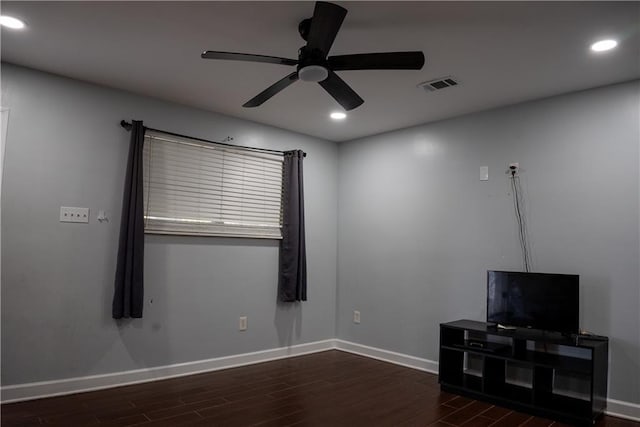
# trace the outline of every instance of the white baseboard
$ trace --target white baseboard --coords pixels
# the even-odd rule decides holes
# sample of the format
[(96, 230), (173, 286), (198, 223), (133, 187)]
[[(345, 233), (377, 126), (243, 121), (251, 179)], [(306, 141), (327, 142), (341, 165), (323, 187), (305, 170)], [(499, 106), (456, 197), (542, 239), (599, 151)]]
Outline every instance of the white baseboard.
[(438, 362), (405, 354), (395, 352), (346, 341), (335, 339), (335, 346), (336, 349), (364, 356), (392, 363), (403, 366), (436, 374), (438, 374)]
[(5, 386), (0, 389), (1, 402), (6, 403), (50, 397), (97, 390), (189, 375), (258, 363), (334, 349), (335, 345), (333, 339), (314, 342), (273, 349), (203, 360), (121, 372), (64, 379)]
[[(189, 375), (247, 365), (334, 349), (335, 349), (431, 373), (438, 374), (438, 362), (409, 355), (338, 339), (330, 339), (316, 342), (204, 360), (115, 373), (6, 386), (0, 389), (1, 403), (7, 403), (84, 392)], [(640, 422), (640, 404), (622, 401), (608, 398), (606, 414), (613, 416)]]
[(607, 407), (606, 414), (617, 417), (640, 422), (640, 404), (616, 400), (609, 398), (607, 400)]

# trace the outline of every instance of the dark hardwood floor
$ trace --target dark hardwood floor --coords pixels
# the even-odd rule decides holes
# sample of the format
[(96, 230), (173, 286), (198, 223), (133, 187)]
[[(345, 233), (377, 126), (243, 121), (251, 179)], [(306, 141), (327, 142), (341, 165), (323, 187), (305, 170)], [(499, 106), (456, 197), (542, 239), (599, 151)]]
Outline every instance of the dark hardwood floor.
[[(548, 426), (561, 427), (561, 424), (440, 391), (435, 375), (339, 351), (328, 351), (319, 353), (232, 369), (87, 393), (1, 405), (2, 427), (49, 426), (123, 426), (138, 425), (146, 427), (175, 426), (455, 426), (477, 427), (482, 426), (523, 426), (527, 427)], [(602, 417), (597, 426), (640, 426), (640, 424), (611, 417)]]

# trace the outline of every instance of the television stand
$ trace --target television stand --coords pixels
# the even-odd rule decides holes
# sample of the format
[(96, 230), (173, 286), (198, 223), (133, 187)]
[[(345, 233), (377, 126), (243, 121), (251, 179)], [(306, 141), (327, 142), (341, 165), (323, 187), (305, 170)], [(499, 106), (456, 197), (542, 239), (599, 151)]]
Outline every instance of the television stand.
[(535, 415), (574, 425), (592, 425), (606, 408), (608, 365), (608, 339), (604, 337), (593, 337), (581, 335), (564, 336), (560, 334), (527, 329), (504, 330), (483, 322), (468, 320), (460, 320), (440, 325), (440, 345), (439, 382), (443, 391), (460, 394)]

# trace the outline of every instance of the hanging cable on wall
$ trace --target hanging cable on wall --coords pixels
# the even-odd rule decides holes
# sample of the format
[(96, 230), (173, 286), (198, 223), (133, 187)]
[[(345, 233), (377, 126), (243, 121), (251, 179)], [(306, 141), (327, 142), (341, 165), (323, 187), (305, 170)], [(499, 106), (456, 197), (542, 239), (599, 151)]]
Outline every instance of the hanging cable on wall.
[(522, 254), (524, 268), (526, 272), (530, 272), (531, 268), (531, 265), (527, 232), (522, 200), (522, 191), (519, 174), (518, 173), (519, 166), (516, 164), (511, 164), (508, 172), (510, 175), (511, 185), (513, 196), (514, 209), (518, 227), (519, 238)]

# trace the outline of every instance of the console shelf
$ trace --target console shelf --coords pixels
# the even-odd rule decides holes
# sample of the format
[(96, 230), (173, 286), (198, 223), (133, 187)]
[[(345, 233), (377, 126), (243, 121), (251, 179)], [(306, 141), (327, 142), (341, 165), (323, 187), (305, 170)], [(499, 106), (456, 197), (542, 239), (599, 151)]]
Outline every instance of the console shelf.
[(532, 330), (499, 330), (486, 323), (468, 320), (440, 324), (440, 349), (439, 380), (442, 390), (459, 394), (575, 425), (591, 425), (606, 409), (608, 363), (608, 339), (604, 337), (571, 336)]

